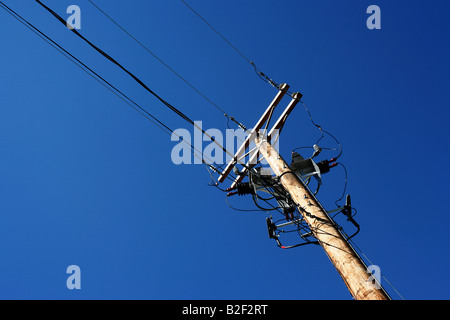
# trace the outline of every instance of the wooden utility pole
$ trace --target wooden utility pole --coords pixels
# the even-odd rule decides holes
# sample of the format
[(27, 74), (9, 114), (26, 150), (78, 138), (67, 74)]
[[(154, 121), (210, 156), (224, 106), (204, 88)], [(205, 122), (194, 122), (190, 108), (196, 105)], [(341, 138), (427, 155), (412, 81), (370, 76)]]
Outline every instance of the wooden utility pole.
[(308, 224), (315, 237), (323, 248), (329, 258), (344, 281), (352, 296), (357, 300), (390, 300), (389, 296), (380, 288), (378, 283), (373, 283), (374, 281), (372, 274), (368, 272), (367, 268), (353, 248), (337, 228), (335, 224), (312, 193), (298, 177), (291, 171), (289, 166), (265, 138), (256, 137), (255, 142), (258, 147), (260, 152), (264, 157), (274, 172), (277, 177), (281, 177), (280, 181), (283, 186), (296, 204), (304, 219)]
[[(258, 122), (219, 178), (219, 182), (223, 182), (242, 156), (249, 145), (250, 140), (254, 140), (257, 147), (252, 159), (256, 158), (262, 155), (270, 166), (284, 188), (289, 194), (314, 236), (325, 252), (344, 281), (352, 296), (357, 300), (390, 300), (389, 296), (370, 272), (367, 267), (320, 203), (301, 179), (295, 174), (284, 160), (270, 143), (281, 130), (288, 116), (300, 100), (302, 94), (296, 93), (292, 94), (292, 101), (284, 111), (268, 134), (264, 133), (264, 137), (258, 133), (263, 126), (265, 122), (269, 122), (275, 108), (287, 92), (289, 87), (287, 84), (282, 84), (277, 95)], [(255, 162), (248, 162), (231, 186), (236, 186), (243, 178), (246, 173), (253, 167)]]

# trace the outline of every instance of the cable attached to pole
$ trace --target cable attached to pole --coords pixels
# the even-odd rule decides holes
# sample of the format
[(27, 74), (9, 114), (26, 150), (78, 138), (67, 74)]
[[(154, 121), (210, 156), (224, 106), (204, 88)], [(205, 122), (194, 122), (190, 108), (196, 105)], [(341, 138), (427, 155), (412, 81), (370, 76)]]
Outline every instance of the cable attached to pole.
[[(14, 18), (21, 23), (55, 49), (70, 61), (110, 91), (136, 111), (168, 135), (175, 135), (184, 143), (188, 145), (192, 154), (199, 159), (210, 169), (216, 172), (218, 171), (213, 165), (206, 162), (203, 158), (196, 154), (196, 151), (202, 153), (193, 146), (193, 145), (180, 137), (169, 127), (141, 106), (95, 71), (64, 48), (16, 12), (1, 1), (0, 2), (0, 8), (4, 9), (9, 14)], [(211, 162), (213, 162), (209, 159), (205, 159)]]
[[(252, 61), (246, 56), (235, 46), (228, 40), (216, 29), (201, 15), (185, 1), (183, 0), (179, 0), (196, 15), (220, 37), (235, 51), (248, 63), (253, 67), (255, 71), (259, 78), (260, 78), (267, 83), (276, 88), (279, 90), (281, 90), (280, 88), (281, 84), (276, 82), (269, 77), (259, 69), (253, 61)], [(288, 91), (288, 95), (289, 94), (292, 96), (293, 93)]]

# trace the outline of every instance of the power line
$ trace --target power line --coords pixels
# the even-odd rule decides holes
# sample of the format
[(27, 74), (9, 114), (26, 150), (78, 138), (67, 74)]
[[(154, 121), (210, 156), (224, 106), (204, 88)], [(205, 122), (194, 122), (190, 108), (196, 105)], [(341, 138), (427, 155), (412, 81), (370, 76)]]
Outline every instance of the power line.
[(92, 77), (111, 91), (154, 124), (162, 130), (167, 133), (166, 130), (173, 133), (173, 130), (171, 129), (145, 109), (139, 105), (130, 98), (84, 63), (45, 34), (12, 9), (0, 1), (0, 4), (4, 10), (40, 37), (50, 45)]
[[(264, 81), (274, 87), (280, 90), (280, 85), (281, 84), (277, 83), (259, 69), (253, 61), (252, 61), (245, 55), (235, 46), (226, 38), (215, 28), (198, 12), (185, 1), (181, 0), (182, 3), (187, 7), (196, 15), (208, 26), (220, 37), (235, 51), (247, 62), (251, 65), (252, 65), (257, 75)], [(291, 96), (292, 92), (287, 91)]]
[[(399, 296), (402, 300), (406, 300), (404, 298), (400, 293), (389, 281), (385, 275), (381, 274), (381, 275), (383, 278), (389, 285)], [(353, 240), (349, 240), (352, 244), (364, 257), (371, 265), (375, 265), (370, 260), (364, 253), (356, 244)], [(385, 289), (383, 288), (382, 288), (383, 290)]]
[[(280, 85), (278, 84), (265, 74), (261, 70), (257, 68), (256, 64), (253, 62), (246, 56), (235, 46), (227, 39), (215, 28), (197, 11), (184, 0), (179, 0), (203, 21), (232, 48), (239, 54), (242, 58), (253, 66), (255, 71), (259, 78), (268, 83), (274, 87), (280, 90)], [(321, 136), (316, 143), (317, 145), (325, 136), (325, 134), (331, 137), (338, 144), (339, 148), (339, 155), (335, 158), (339, 159), (342, 154), (343, 150), (341, 145), (337, 138), (332, 134), (324, 129), (319, 125), (315, 122), (308, 108), (304, 102), (300, 100), (309, 116), (310, 119), (313, 125), (318, 128), (321, 133)], [(292, 92), (288, 91), (288, 92), (292, 97)]]
[(204, 160), (204, 158), (212, 163), (211, 159), (203, 155), (202, 158), (194, 152), (196, 151), (203, 154), (191, 144), (179, 136), (170, 128), (125, 94), (96, 72), (48, 36), (33, 25), (19, 14), (2, 2), (0, 0), (0, 7), (17, 20), (55, 49), (70, 61), (118, 97), (164, 132), (169, 135), (174, 135), (180, 139), (184, 143), (188, 145), (192, 154), (201, 160), (203, 164), (204, 164), (212, 170), (216, 170), (216, 168)]
[(88, 0), (94, 7), (125, 33), (143, 48), (157, 60), (183, 81), (195, 91), (202, 97), (210, 104), (224, 114), (225, 117), (234, 122), (240, 127), (245, 130), (246, 130), (245, 126), (233, 117), (227, 114), (224, 110), (211, 100), (204, 94), (198, 89), (177, 72), (164, 61), (160, 58), (146, 46), (134, 36), (123, 27), (115, 20), (91, 0)]
[(249, 63), (252, 64), (252, 61), (248, 58), (238, 49), (229, 41), (218, 31), (204, 18), (194, 9), (187, 3), (183, 0), (181, 0), (186, 6), (202, 20), (218, 35), (227, 43), (229, 44), (231, 48), (232, 48), (245, 60)]
[[(145, 89), (164, 104), (175, 113), (182, 118), (193, 125), (195, 123), (187, 116), (179, 110), (163, 99), (152, 90), (141, 80), (136, 76), (117, 61), (82, 35), (74, 28), (70, 29), (73, 32), (98, 52), (129, 75)], [(67, 26), (67, 24), (65, 20), (55, 12), (44, 4), (39, 0), (35, 0), (39, 4), (54, 16), (58, 20), (64, 25)]]
[[(8, 7), (0, 0), (0, 6), (20, 22), (26, 26), (45, 41), (57, 50), (67, 58), (91, 76), (100, 83), (106, 87), (128, 104), (133, 107), (132, 104), (136, 106), (140, 110), (134, 109), (143, 114), (140, 112), (144, 112), (144, 114), (149, 116), (159, 124), (158, 127), (167, 133), (166, 130), (170, 132), (174, 133), (171, 129), (149, 113), (111, 84), (102, 77), (96, 73), (86, 65), (71, 54), (56, 43), (43, 33), (36, 28), (23, 18)], [(270, 211), (268, 210), (279, 211), (277, 206), (277, 208), (271, 205), (268, 201), (269, 199), (262, 198), (256, 195), (253, 198), (256, 206), (260, 209), (264, 211)], [(114, 63), (116, 64), (129, 74), (137, 81), (141, 81), (137, 78), (126, 69), (120, 65), (113, 59), (108, 55), (100, 49), (92, 44), (88, 40), (81, 36), (87, 42), (103, 55)], [(256, 203), (256, 199), (262, 200), (268, 204), (273, 208), (262, 208)], [(167, 102), (158, 96), (152, 91), (148, 89), (152, 94), (156, 96), (159, 100), (166, 104)], [(301, 233), (301, 225), (297, 224), (297, 229), (300, 235)], [(214, 169), (214, 167), (205, 162), (202, 157), (202, 162), (207, 165), (212, 169)], [(318, 235), (319, 227), (316, 227), (315, 232)], [(331, 224), (323, 220), (322, 224)], [(181, 113), (180, 116), (185, 116), (179, 110), (175, 108), (177, 110)], [(305, 215), (312, 216), (307, 211)], [(277, 193), (270, 193), (275, 197)], [(333, 234), (323, 232), (321, 233), (331, 235)], [(186, 121), (193, 121), (188, 118), (187, 117)], [(332, 224), (334, 224), (334, 220), (330, 219)], [(323, 134), (322, 136), (318, 142), (323, 138)], [(131, 105), (127, 100), (131, 101)], [(155, 122), (147, 118), (155, 124)], [(196, 150), (191, 144), (190, 146)], [(296, 203), (296, 207), (300, 206)], [(141, 83), (140, 84), (145, 86), (145, 84)], [(287, 231), (292, 232), (297, 230)], [(327, 215), (326, 211), (323, 212)], [(40, 3), (40, 1), (36, 0), (36, 1)], [(320, 126), (315, 125), (320, 128), (321, 130)], [(202, 132), (206, 134), (202, 129)], [(344, 168), (345, 172), (346, 172), (345, 166)], [(344, 195), (345, 193), (345, 187), (344, 189)], [(317, 216), (316, 219), (320, 219)], [(212, 141), (216, 141), (214, 140), (211, 138)], [(250, 171), (249, 175), (252, 173)], [(56, 15), (57, 17), (62, 18)], [(342, 147), (341, 152), (342, 154)]]
[[(239, 54), (242, 58), (253, 66), (255, 71), (259, 78), (268, 83), (279, 90), (281, 85), (277, 83), (259, 69), (254, 62), (253, 62), (246, 56), (235, 46), (227, 39), (215, 28), (197, 11), (184, 0), (179, 0), (187, 7), (218, 35), (233, 49)], [(323, 139), (325, 134), (329, 135), (332, 138), (336, 141), (340, 148), (340, 152), (336, 159), (338, 159), (342, 154), (342, 147), (338, 140), (336, 139), (334, 135), (329, 132), (325, 131), (321, 126), (315, 123), (309, 110), (306, 105), (303, 101), (299, 101), (302, 103), (308, 114), (312, 123), (319, 129), (321, 133), (321, 137), (319, 139), (316, 144)], [(288, 91), (288, 92), (292, 97), (292, 92)]]
[(325, 133), (326, 134), (332, 138), (338, 144), (339, 148), (339, 152), (338, 156), (335, 157), (336, 160), (340, 158), (343, 152), (343, 150), (342, 146), (339, 141), (334, 135), (327, 131), (322, 128), (322, 126), (318, 125), (314, 120), (308, 108), (304, 102), (300, 100), (306, 111), (307, 112), (311, 122), (321, 133), (321, 137), (317, 140), (316, 145), (325, 137)]
[[(137, 82), (141, 86), (155, 97), (167, 107), (176, 114), (199, 130), (214, 143), (221, 149), (231, 157), (235, 158), (234, 154), (230, 153), (225, 147), (216, 141), (216, 139), (209, 134), (200, 127), (191, 119), (181, 111), (177, 108), (172, 105), (157, 94), (152, 90), (141, 80), (116, 60), (109, 55), (86, 38), (78, 32), (75, 28), (69, 29), (94, 49), (121, 69)], [(65, 26), (68, 26), (65, 20), (55, 12), (44, 4), (39, 0), (34, 0), (50, 13), (59, 21)], [(237, 161), (245, 167), (248, 165), (239, 160)]]

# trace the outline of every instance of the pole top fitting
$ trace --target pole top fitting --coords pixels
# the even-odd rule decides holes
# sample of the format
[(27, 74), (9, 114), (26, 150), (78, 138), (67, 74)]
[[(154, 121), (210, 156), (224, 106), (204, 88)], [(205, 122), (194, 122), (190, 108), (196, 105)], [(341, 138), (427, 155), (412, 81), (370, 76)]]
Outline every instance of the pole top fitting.
[(300, 92), (295, 92), (292, 94), (292, 98), (297, 100), (299, 101), (303, 96)]
[(289, 85), (285, 83), (283, 83), (279, 85), (279, 90), (281, 91), (285, 91), (289, 89)]

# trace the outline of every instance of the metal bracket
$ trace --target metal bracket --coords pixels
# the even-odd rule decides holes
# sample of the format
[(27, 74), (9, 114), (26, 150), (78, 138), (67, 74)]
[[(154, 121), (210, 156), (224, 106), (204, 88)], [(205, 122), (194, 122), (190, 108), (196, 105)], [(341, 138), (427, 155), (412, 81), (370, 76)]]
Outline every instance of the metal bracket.
[[(218, 179), (220, 183), (224, 182), (226, 178), (233, 169), (237, 163), (236, 159), (240, 159), (249, 147), (252, 139), (257, 136), (265, 123), (267, 128), (272, 117), (274, 110), (287, 92), (290, 87), (286, 84), (281, 84), (279, 92), (247, 137), (236, 153), (234, 158), (229, 163)], [(301, 99), (302, 95), (299, 93), (293, 93), (291, 102), (283, 112), (267, 135), (267, 140), (270, 141), (275, 142), (279, 139), (280, 133), (289, 115)], [(253, 168), (258, 162), (259, 152), (257, 147), (253, 152), (249, 152), (250, 158), (246, 165), (240, 172), (237, 177), (233, 182), (231, 186), (231, 189), (237, 186), (237, 184), (241, 182), (247, 174), (249, 169)], [(264, 135), (267, 131), (265, 129)]]

